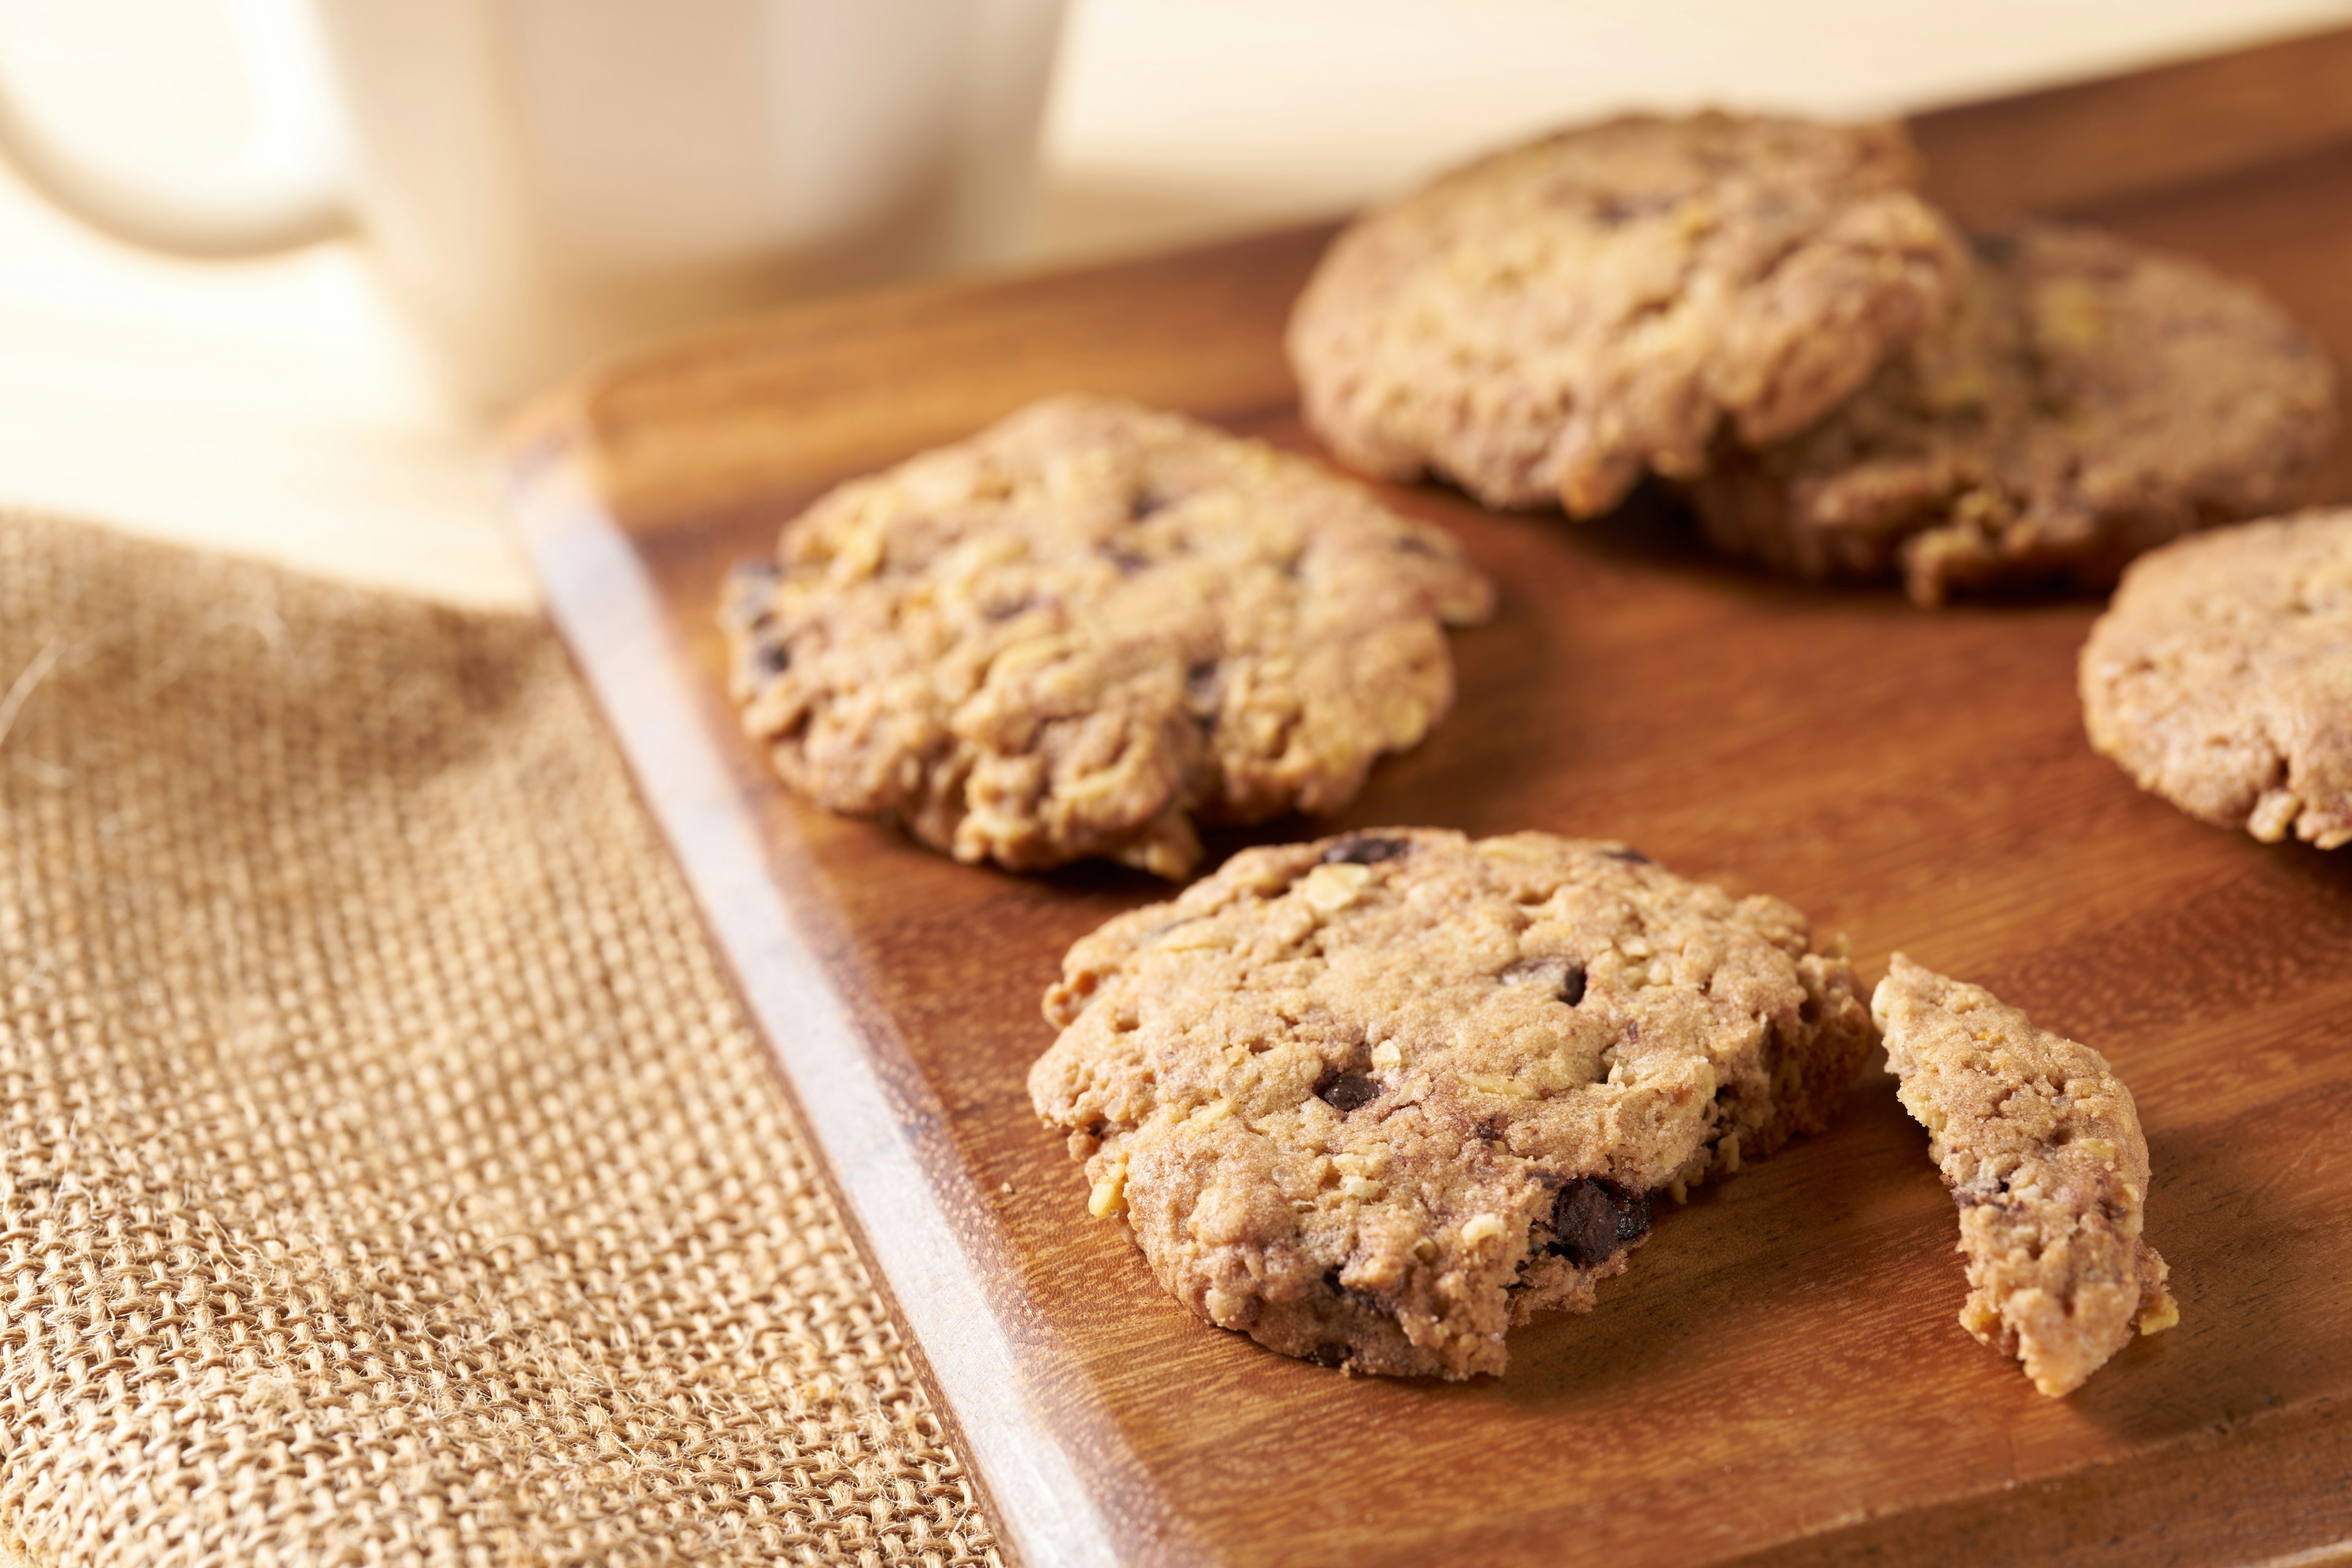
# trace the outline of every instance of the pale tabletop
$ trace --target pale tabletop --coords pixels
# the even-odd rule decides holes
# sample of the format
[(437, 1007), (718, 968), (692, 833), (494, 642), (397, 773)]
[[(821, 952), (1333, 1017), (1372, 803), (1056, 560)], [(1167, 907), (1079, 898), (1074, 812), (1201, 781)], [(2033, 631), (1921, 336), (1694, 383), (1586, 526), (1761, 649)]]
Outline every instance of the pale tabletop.
[[(1633, 104), (1728, 103), (1842, 114), (1897, 111), (2019, 89), (2352, 20), (2352, 0), (1794, 0), (1764, 8), (1732, 0), (1660, 0), (1636, 8), (1541, 0), (1076, 0), (1048, 129), (1033, 262), (1064, 263), (1165, 247), (1338, 212), (1473, 149), (1562, 120)], [(0, 172), (0, 503), (44, 507), (470, 604), (528, 605), (535, 597), (488, 476), (487, 420), (447, 396), (352, 242), (331, 242), (256, 262), (195, 263), (147, 257), (79, 228)], [(222, 156), (238, 134), (241, 92), (210, 0), (0, 0), (0, 71), (93, 157), (166, 172)]]

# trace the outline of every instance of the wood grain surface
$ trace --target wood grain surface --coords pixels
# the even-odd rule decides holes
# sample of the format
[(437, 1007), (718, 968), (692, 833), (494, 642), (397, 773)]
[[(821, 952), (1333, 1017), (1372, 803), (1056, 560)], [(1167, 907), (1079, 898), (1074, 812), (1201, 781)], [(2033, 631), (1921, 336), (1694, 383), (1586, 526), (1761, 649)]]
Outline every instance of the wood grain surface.
[[(1308, 451), (1278, 345), (1283, 317), (1325, 236), (1302, 232), (1097, 271), (875, 295), (802, 310), (616, 365), (517, 429), (511, 488), (557, 616), (674, 843), (1013, 1541), (1028, 1562), (1181, 1563), (2207, 1562), (2317, 1561), (2352, 1528), (2352, 858), (2211, 830), (2137, 791), (2082, 740), (2073, 665), (2095, 605), (2053, 601), (1916, 612), (1893, 594), (1795, 587), (1709, 559), (1670, 510), (1646, 502), (1595, 525), (1487, 513), (1437, 488), (1391, 491), (1398, 504), (1453, 529), (1505, 589), (1496, 622), (1456, 637), (1460, 704), (1424, 746), (1383, 764), (1338, 824), (1290, 821), (1211, 847), (1383, 822), (1623, 837), (1677, 871), (1783, 896), (1850, 941), (1869, 980), (1895, 948), (1992, 989), (2111, 1057), (2138, 1097), (2155, 1162), (2148, 1235), (2173, 1264), (2180, 1326), (2131, 1346), (2072, 1399), (2052, 1402), (1955, 1324), (1964, 1288), (1951, 1205), (1883, 1071), (1864, 1075), (1832, 1130), (1672, 1209), (1591, 1315), (1553, 1317), (1515, 1332), (1509, 1375), (1463, 1386), (1345, 1378), (1198, 1322), (1157, 1288), (1119, 1224), (1086, 1218), (1084, 1181), (1028, 1110), (1023, 1075), (1051, 1037), (1037, 1003), (1071, 940), (1166, 887), (1101, 868), (1027, 879), (967, 868), (784, 796), (732, 726), (711, 612), (720, 575), (826, 486), (1065, 387), (1133, 395)], [(1967, 211), (2062, 208), (2260, 280), (2347, 359), (2352, 350), (2352, 33), (1922, 121), (1937, 182)]]

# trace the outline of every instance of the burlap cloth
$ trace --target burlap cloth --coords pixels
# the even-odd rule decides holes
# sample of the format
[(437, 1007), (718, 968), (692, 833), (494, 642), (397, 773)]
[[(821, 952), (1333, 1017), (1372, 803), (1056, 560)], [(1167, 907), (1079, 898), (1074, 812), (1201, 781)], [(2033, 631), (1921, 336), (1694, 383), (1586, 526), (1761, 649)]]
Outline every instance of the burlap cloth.
[(551, 636), (537, 619), (457, 612), (52, 522), (0, 517), (0, 1541), (38, 1563), (992, 1562), (990, 1529), (659, 843)]

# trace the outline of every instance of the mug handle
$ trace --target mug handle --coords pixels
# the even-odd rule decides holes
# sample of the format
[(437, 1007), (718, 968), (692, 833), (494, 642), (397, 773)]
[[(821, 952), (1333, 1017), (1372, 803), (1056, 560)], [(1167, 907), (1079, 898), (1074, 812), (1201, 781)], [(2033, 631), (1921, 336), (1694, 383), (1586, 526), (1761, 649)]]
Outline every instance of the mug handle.
[(309, 17), (288, 0), (215, 0), (223, 5), (253, 88), (252, 129), (241, 153), (221, 171), (199, 182), (147, 182), (89, 163), (42, 131), (0, 80), (0, 157), (58, 206), (118, 239), (174, 255), (215, 258), (260, 254), (326, 238), (349, 227), (349, 202), (338, 126)]

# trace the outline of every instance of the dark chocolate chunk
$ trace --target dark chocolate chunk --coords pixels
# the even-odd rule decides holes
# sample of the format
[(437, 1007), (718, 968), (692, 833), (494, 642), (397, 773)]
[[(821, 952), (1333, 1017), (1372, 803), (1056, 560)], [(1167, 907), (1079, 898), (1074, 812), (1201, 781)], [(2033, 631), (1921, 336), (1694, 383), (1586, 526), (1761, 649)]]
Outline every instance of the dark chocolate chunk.
[(1593, 209), (1593, 218), (1605, 226), (1620, 226), (1638, 217), (1650, 216), (1672, 209), (1677, 203), (1672, 195), (1614, 194), (1601, 199)]
[(1219, 663), (1214, 659), (1197, 661), (1188, 668), (1185, 679), (1185, 693), (1187, 700), (1196, 710), (1213, 711), (1217, 708), (1221, 686)]
[(1527, 958), (1513, 962), (1498, 973), (1497, 978), (1506, 984), (1538, 984), (1548, 986), (1559, 1000), (1571, 1006), (1580, 1004), (1586, 992), (1586, 973), (1582, 965), (1559, 958)]
[(1582, 1178), (1562, 1185), (1555, 1201), (1551, 1221), (1553, 1237), (1545, 1249), (1581, 1268), (1597, 1267), (1625, 1247), (1645, 1237), (1652, 1226), (1648, 1197), (1602, 1179)]
[(1359, 835), (1342, 839), (1325, 850), (1321, 857), (1322, 864), (1370, 865), (1399, 858), (1408, 853), (1412, 847), (1411, 842), (1403, 839)]
[(747, 684), (755, 685), (781, 675), (790, 667), (791, 658), (789, 647), (781, 640), (761, 639), (744, 648), (741, 658), (742, 678)]
[(1353, 1071), (1333, 1070), (1326, 1073), (1314, 1087), (1314, 1094), (1342, 1114), (1349, 1113), (1377, 1099), (1383, 1091), (1381, 1082), (1368, 1075)]
[(1329, 1368), (1338, 1368), (1346, 1365), (1351, 1353), (1349, 1345), (1343, 1342), (1325, 1342), (1316, 1345), (1307, 1354), (1307, 1359), (1316, 1365)]
[(1604, 852), (1608, 858), (1631, 864), (1652, 864), (1651, 858), (1640, 851), (1630, 847), (1621, 847)]
[(772, 622), (772, 596), (776, 584), (781, 581), (782, 570), (773, 561), (746, 561), (730, 570), (724, 591), (722, 618), (727, 625), (740, 629), (758, 631)]
[(1193, 663), (1187, 670), (1184, 690), (1186, 706), (1195, 726), (1205, 738), (1214, 731), (1219, 721), (1223, 682), (1219, 663), (1213, 659)]
[(1979, 232), (1969, 235), (1968, 243), (1975, 256), (1985, 262), (1998, 266), (2011, 260), (2017, 253), (2017, 243), (2013, 235), (1993, 232)]

